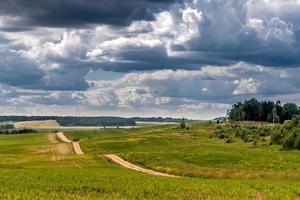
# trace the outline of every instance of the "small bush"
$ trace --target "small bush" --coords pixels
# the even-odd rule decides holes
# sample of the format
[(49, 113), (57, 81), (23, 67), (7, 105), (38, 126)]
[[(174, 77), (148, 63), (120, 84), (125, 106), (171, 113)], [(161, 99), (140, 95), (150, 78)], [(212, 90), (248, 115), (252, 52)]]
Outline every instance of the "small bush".
[(299, 134), (295, 140), (294, 145), (295, 148), (300, 149), (300, 136)]
[(181, 130), (182, 129), (184, 129), (188, 126), (186, 126), (186, 121), (183, 117), (179, 126)]
[(226, 137), (224, 133), (222, 133), (219, 135), (219, 139), (224, 139)]
[(38, 132), (32, 129), (28, 129), (26, 128), (24, 129), (18, 129), (4, 130), (0, 130), (0, 135), (3, 134), (7, 135), (10, 134), (25, 134), (34, 133)]
[(76, 137), (74, 139), (73, 137), (73, 142), (77, 142), (81, 139), (77, 137)]
[(279, 125), (275, 127), (271, 135), (271, 142), (275, 144), (280, 144), (285, 148), (293, 148), (300, 149), (300, 124), (300, 116), (298, 116), (290, 120), (288, 120), (283, 123), (283, 125), (279, 126)]
[[(234, 138), (240, 138), (243, 142), (248, 143), (252, 143), (255, 147), (259, 141), (265, 142), (267, 141), (266, 137), (270, 136), (270, 145), (276, 144), (280, 144), (285, 148), (293, 148), (300, 149), (300, 116), (292, 120), (287, 121), (282, 125), (271, 126), (269, 125), (262, 125), (258, 126), (250, 125), (246, 125), (226, 124), (222, 126), (217, 126), (215, 134), (219, 139), (223, 139), (227, 143), (232, 143)], [(212, 134), (208, 137), (212, 138)]]
[(258, 140), (255, 140), (252, 142), (253, 146), (256, 146), (258, 142), (256, 141)]
[(235, 141), (231, 138), (227, 138), (225, 142), (228, 143), (233, 143)]
[(294, 134), (292, 133), (290, 134), (284, 138), (283, 142), (282, 146), (283, 144), (283, 147), (288, 148), (293, 148), (294, 146), (294, 139), (295, 141)]
[(222, 126), (221, 125), (217, 125), (216, 128), (218, 130), (222, 129)]
[(258, 143), (260, 138), (259, 135), (257, 135), (253, 137), (253, 143), (252, 141), (253, 146), (256, 146)]

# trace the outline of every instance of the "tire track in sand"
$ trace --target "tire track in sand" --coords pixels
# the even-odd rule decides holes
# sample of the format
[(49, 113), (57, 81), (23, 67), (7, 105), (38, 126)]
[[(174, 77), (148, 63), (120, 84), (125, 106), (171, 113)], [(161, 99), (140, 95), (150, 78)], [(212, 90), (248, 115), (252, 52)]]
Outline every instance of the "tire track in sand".
[(180, 177), (178, 176), (177, 176), (165, 173), (154, 171), (155, 170), (146, 169), (131, 163), (127, 161), (126, 161), (120, 157), (116, 155), (112, 154), (108, 154), (103, 156), (118, 164), (126, 168), (140, 172), (148, 174), (157, 176), (172, 177)]
[(80, 144), (77, 142), (73, 142), (66, 137), (63, 132), (59, 132), (56, 134), (58, 138), (62, 141), (66, 143), (71, 143), (73, 147), (75, 154), (79, 155), (83, 155), (84, 153), (81, 148)]

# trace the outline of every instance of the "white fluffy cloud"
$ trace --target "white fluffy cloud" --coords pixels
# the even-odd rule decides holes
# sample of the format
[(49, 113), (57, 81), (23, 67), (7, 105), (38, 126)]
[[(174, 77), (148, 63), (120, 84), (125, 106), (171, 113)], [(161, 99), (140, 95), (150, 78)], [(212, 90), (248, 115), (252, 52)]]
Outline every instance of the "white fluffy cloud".
[(183, 70), (165, 70), (149, 72), (134, 72), (126, 74), (117, 79), (101, 81), (89, 81), (91, 87), (85, 91), (70, 91), (66, 92), (56, 91), (39, 91), (33, 90), (12, 88), (7, 86), (2, 88), (2, 92), (0, 96), (1, 101), (9, 106), (33, 107), (36, 109), (39, 107), (43, 108), (48, 105), (50, 110), (54, 105), (55, 111), (57, 107), (66, 107), (70, 110), (64, 114), (84, 114), (84, 107), (87, 113), (96, 113), (97, 109), (101, 113), (121, 114), (122, 115), (144, 113), (162, 114), (176, 117), (209, 118), (224, 115), (230, 104), (236, 101), (251, 97), (254, 95), (272, 99), (276, 96), (283, 96), (286, 94), (296, 94), (300, 93), (299, 87), (300, 83), (298, 79), (295, 75), (299, 73), (299, 69), (271, 69), (263, 66), (251, 65), (244, 63), (239, 63), (235, 65), (219, 67), (213, 66), (207, 66), (200, 69), (191, 71)]
[[(298, 0), (209, 0), (203, 1), (197, 0), (170, 1), (166, 3), (158, 2), (162, 9), (144, 9), (146, 4), (153, 6), (153, 1), (142, 1), (136, 11), (132, 6), (136, 0), (131, 0), (128, 4), (122, 2), (122, 7), (131, 9), (129, 13), (120, 13), (118, 24), (113, 18), (96, 18), (102, 15), (105, 9), (93, 14), (96, 20), (90, 19), (82, 22), (79, 16), (70, 18), (77, 26), (70, 24), (67, 20), (56, 24), (52, 16), (50, 21), (34, 21), (27, 7), (24, 14), (3, 15), (2, 11), (7, 8), (0, 8), (0, 85), (3, 89), (0, 94), (2, 109), (15, 107), (32, 108), (36, 110), (48, 107), (56, 112), (63, 106), (71, 112), (83, 112), (96, 113), (98, 109), (106, 113), (148, 113), (180, 116), (183, 111), (194, 117), (201, 113), (210, 113), (209, 116), (224, 115), (229, 103), (252, 96), (271, 98), (278, 96), (293, 95), (300, 93), (299, 69), (300, 61), (300, 35), (299, 14), (300, 4)], [(42, 15), (47, 17), (47, 8), (41, 2)], [(151, 16), (135, 13), (139, 10), (151, 12)], [(100, 8), (106, 7), (95, 2), (95, 7)], [(29, 24), (19, 24), (26, 19)], [(48, 0), (45, 5), (53, 5)], [(106, 71), (101, 77), (102, 70)], [(88, 5), (88, 9), (95, 10)], [(122, 72), (116, 76), (116, 72)]]
[(261, 83), (259, 81), (252, 78), (247, 79), (235, 80), (234, 82), (237, 86), (235, 90), (233, 92), (234, 95), (253, 94), (256, 94), (258, 89), (261, 85)]
[[(300, 64), (299, 53), (300, 33), (299, 25), (293, 16), (298, 17), (297, 13), (293, 12), (294, 7), (299, 7), (299, 2), (295, 0), (281, 1), (232, 0), (228, 1), (221, 0), (199, 1), (185, 1), (172, 4), (170, 8), (153, 14), (155, 20), (151, 21), (140, 20), (134, 21), (128, 26), (118, 27), (103, 25), (96, 25), (92, 27), (78, 29), (74, 28), (46, 28), (38, 27), (33, 30), (25, 32), (3, 32), (1, 36), (8, 40), (2, 46), (3, 50), (16, 52), (20, 59), (25, 58), (36, 65), (44, 74), (44, 83), (34, 84), (37, 89), (59, 89), (59, 84), (63, 90), (83, 90), (89, 87), (84, 77), (90, 70), (105, 69), (103, 70), (128, 72), (138, 70), (189, 69), (197, 69), (208, 64), (224, 66), (231, 65), (240, 61), (269, 66), (290, 66), (294, 67)], [(59, 82), (62, 76), (73, 78), (77, 84), (68, 84)], [(293, 14), (285, 12), (290, 8)], [(52, 86), (53, 82), (58, 83)], [(10, 64), (12, 68), (14, 64)]]

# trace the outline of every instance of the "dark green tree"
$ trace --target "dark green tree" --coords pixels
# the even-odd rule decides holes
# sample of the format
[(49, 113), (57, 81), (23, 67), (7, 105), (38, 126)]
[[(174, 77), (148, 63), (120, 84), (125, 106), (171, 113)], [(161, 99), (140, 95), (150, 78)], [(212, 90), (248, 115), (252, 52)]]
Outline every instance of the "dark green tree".
[(252, 121), (266, 121), (275, 123), (279, 122), (283, 123), (285, 120), (289, 120), (296, 116), (300, 114), (299, 108), (296, 104), (292, 103), (289, 103), (282, 105), (280, 101), (275, 102), (269, 101), (258, 101), (257, 99), (253, 98), (249, 100), (246, 100), (242, 103), (243, 102), (239, 102), (235, 104), (234, 103), (232, 107), (227, 113), (228, 119), (232, 121), (245, 121), (243, 120)]
[(293, 103), (287, 103), (283, 105), (282, 109), (281, 118), (281, 122), (284, 122), (285, 120), (292, 119), (294, 116), (299, 115), (299, 109), (297, 105)]
[(183, 117), (180, 123), (180, 129), (185, 129), (186, 127), (186, 121)]

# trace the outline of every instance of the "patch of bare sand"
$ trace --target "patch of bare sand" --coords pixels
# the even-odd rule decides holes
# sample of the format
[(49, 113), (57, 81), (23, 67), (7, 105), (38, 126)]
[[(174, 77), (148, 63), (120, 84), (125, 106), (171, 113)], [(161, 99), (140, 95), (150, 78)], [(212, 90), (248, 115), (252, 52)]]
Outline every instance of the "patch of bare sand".
[(49, 142), (50, 141), (52, 143), (57, 143), (58, 141), (57, 142), (57, 137), (55, 133), (49, 133), (51, 134), (47, 134), (47, 138)]
[(15, 122), (13, 123), (16, 129), (17, 128), (57, 128), (61, 127), (57, 121), (55, 120), (43, 120), (41, 121), (29, 121), (19, 122)]
[(54, 155), (51, 156), (51, 160), (54, 161), (58, 161), (63, 160), (67, 157), (65, 156), (72, 154), (72, 149), (71, 145), (63, 143), (59, 144), (53, 145), (51, 149), (50, 148), (50, 152)]
[(45, 154), (50, 153), (48, 154), (63, 155), (68, 155), (72, 153), (72, 149), (71, 145), (63, 143), (59, 144), (43, 146), (39, 147), (40, 148), (33, 149), (33, 152), (39, 154)]
[(54, 161), (59, 161), (63, 160), (67, 158), (67, 154), (68, 155), (72, 154), (72, 147), (68, 144), (67, 144), (62, 143), (60, 144), (53, 145), (51, 149), (49, 150), (54, 154), (51, 156), (51, 160)]
[(66, 137), (63, 132), (59, 132), (55, 135), (57, 135), (57, 138), (60, 138), (58, 139), (66, 143), (71, 143), (73, 147), (74, 151), (76, 155), (83, 155), (84, 153), (81, 148), (80, 144), (77, 142), (73, 142)]
[(298, 195), (297, 194), (294, 198), (294, 200), (300, 200), (300, 196)]
[(70, 140), (65, 136), (63, 132), (59, 132), (55, 135), (57, 135), (58, 139), (62, 141), (63, 142), (68, 143), (72, 143), (72, 141)]
[(55, 145), (55, 148), (53, 150), (54, 152), (59, 154), (66, 155), (71, 154), (72, 150), (72, 147), (68, 144), (61, 143), (63, 144), (59, 144)]
[(83, 155), (84, 153), (81, 148), (80, 144), (77, 142), (72, 142), (72, 144), (74, 151), (76, 155)]

